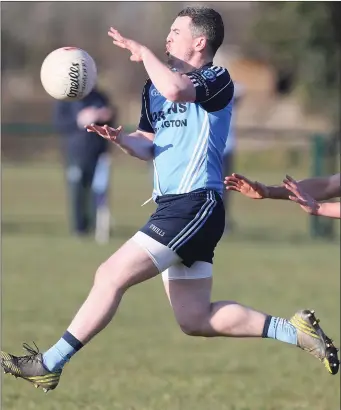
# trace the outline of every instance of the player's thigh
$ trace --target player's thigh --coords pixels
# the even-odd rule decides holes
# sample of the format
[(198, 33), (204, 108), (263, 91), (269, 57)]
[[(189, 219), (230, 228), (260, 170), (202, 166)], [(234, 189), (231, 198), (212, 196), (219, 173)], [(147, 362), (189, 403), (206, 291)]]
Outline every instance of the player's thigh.
[(134, 285), (152, 278), (159, 274), (159, 271), (152, 259), (150, 257), (137, 243), (130, 239), (111, 256), (104, 262), (100, 266), (97, 271), (95, 282), (108, 283), (108, 285), (114, 285), (118, 288), (126, 289)]
[[(205, 269), (200, 268), (200, 262), (196, 262), (190, 269), (181, 264), (173, 266), (167, 270), (167, 276), (163, 273), (163, 281), (165, 290), (177, 321), (182, 328), (190, 328), (200, 323), (207, 318), (210, 311), (212, 282), (212, 275), (204, 274)], [(190, 273), (195, 276), (185, 278), (183, 271), (187, 271), (187, 275)], [(197, 264), (199, 264), (199, 268), (196, 270)], [(212, 264), (208, 264), (212, 270)], [(197, 276), (194, 275), (197, 270)]]
[(100, 266), (98, 274), (99, 278), (109, 278), (110, 281), (114, 281), (117, 286), (126, 288), (154, 277), (172, 265), (178, 263), (180, 259), (177, 254), (165, 246), (141, 232), (138, 232)]

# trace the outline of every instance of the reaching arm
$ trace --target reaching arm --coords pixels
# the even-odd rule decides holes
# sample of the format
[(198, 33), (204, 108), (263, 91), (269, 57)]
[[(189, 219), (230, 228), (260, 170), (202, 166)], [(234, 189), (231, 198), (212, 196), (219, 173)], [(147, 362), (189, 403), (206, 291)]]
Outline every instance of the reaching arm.
[(146, 70), (154, 85), (162, 95), (170, 101), (175, 102), (194, 102), (196, 95), (195, 87), (187, 76), (181, 74), (173, 71), (158, 59), (151, 50), (134, 40), (123, 37), (115, 28), (111, 27), (108, 34), (113, 40), (114, 44), (119, 47), (130, 51), (132, 55), (130, 56), (131, 61), (139, 62), (143, 62)]
[(188, 77), (188, 76), (171, 70), (163, 63), (147, 48), (143, 46), (141, 56), (146, 70), (152, 82), (158, 91), (168, 100), (174, 102), (194, 102), (196, 98), (196, 91), (192, 82)]
[[(318, 177), (305, 179), (298, 182), (299, 187), (306, 193), (312, 197), (316, 200), (320, 201), (335, 198), (341, 196), (341, 189), (340, 185), (341, 181), (341, 174), (330, 175), (332, 176), (322, 177)], [(275, 199), (289, 199), (290, 192), (283, 186), (268, 186), (268, 198)], [(288, 175), (284, 181), (285, 184), (288, 180)]]
[[(256, 181), (252, 181), (239, 174), (233, 174), (230, 176), (225, 177), (225, 184), (227, 185), (226, 189), (236, 191), (241, 193), (244, 195), (254, 199), (263, 199), (267, 198), (272, 199), (279, 199), (288, 200), (291, 193), (284, 185), (290, 180), (290, 176), (286, 177), (283, 182), (283, 186), (267, 186)], [(341, 174), (330, 175), (332, 176), (305, 179), (297, 182), (298, 186), (305, 192), (316, 200), (322, 201), (341, 196), (340, 179)]]
[[(233, 83), (230, 78), (228, 72), (220, 67), (206, 67), (192, 72), (188, 74), (183, 74), (173, 71), (157, 58), (151, 50), (134, 40), (123, 37), (115, 28), (111, 27), (108, 34), (112, 39), (115, 45), (121, 48), (129, 50), (131, 54), (130, 60), (143, 63), (151, 81), (159, 92), (168, 100), (174, 102), (188, 102), (205, 103), (210, 100), (226, 88), (230, 87), (225, 91), (228, 95), (223, 98), (226, 102), (226, 106), (232, 98), (233, 94)], [(217, 82), (213, 86), (209, 83)], [(218, 80), (216, 79), (220, 76), (223, 76)]]
[(288, 191), (292, 194), (288, 196), (290, 200), (299, 204), (304, 211), (312, 215), (321, 216), (325, 216), (331, 218), (336, 218), (340, 219), (340, 202), (336, 203), (320, 203), (315, 200), (312, 196), (302, 189), (302, 183), (301, 185), (291, 177), (287, 176), (287, 178), (285, 181), (285, 186)]
[(125, 153), (142, 160), (147, 161), (153, 159), (154, 153), (153, 141), (154, 139), (154, 131), (150, 119), (149, 104), (150, 106), (148, 92), (150, 85), (150, 81), (148, 80), (143, 88), (141, 114), (138, 130), (130, 134), (126, 134), (122, 132), (122, 127), (118, 127), (117, 129), (112, 128), (107, 125), (102, 126), (93, 124), (84, 127), (90, 132), (95, 132), (102, 137), (111, 141), (118, 145)]
[(147, 161), (153, 159), (153, 142), (154, 134), (147, 133), (140, 130), (138, 130), (135, 132), (130, 134), (126, 134), (120, 133), (116, 139), (115, 143), (126, 153), (132, 156), (142, 160)]
[(210, 65), (208, 64), (200, 69), (196, 69), (186, 74), (182, 74), (172, 71), (164, 64), (147, 48), (143, 48), (141, 53), (143, 62), (150, 78), (156, 89), (168, 100), (174, 102), (193, 102), (200, 103), (205, 110), (210, 111), (216, 111), (225, 107), (232, 99), (234, 92), (234, 85), (227, 70), (222, 67)]
[(122, 127), (118, 127), (117, 129), (112, 128), (107, 125), (101, 126), (94, 124), (85, 126), (88, 132), (94, 132), (106, 139), (116, 144), (126, 153), (142, 160), (148, 161), (153, 158), (153, 142), (154, 134), (149, 133), (138, 130), (136, 132), (129, 134), (124, 134), (122, 131)]
[(333, 203), (321, 203), (318, 210), (317, 209), (316, 215), (321, 216), (329, 217), (330, 218), (341, 219), (341, 206), (340, 202), (335, 202)]

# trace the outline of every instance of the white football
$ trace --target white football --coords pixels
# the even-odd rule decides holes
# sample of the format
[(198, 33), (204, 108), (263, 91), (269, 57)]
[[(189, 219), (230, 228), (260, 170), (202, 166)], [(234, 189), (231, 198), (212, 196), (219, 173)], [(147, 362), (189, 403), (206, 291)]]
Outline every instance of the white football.
[(60, 100), (80, 100), (90, 93), (96, 84), (97, 80), (97, 70), (95, 62), (87, 52), (77, 47), (63, 47), (55, 50), (48, 55), (43, 62), (41, 69), (40, 76), (42, 84), (46, 92), (54, 98)]

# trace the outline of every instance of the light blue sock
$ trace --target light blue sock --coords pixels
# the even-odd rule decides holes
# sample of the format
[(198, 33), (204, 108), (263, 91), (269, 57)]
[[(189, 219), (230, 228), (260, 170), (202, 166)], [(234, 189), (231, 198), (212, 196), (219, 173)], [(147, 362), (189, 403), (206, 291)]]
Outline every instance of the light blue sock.
[(269, 317), (268, 328), (266, 332), (265, 337), (274, 339), (291, 344), (297, 345), (297, 329), (287, 320), (282, 318), (276, 317)]
[(54, 372), (62, 369), (64, 366), (77, 351), (84, 345), (80, 342), (72, 335), (67, 331), (60, 340), (53, 346), (47, 351), (43, 355), (43, 363), (47, 370)]

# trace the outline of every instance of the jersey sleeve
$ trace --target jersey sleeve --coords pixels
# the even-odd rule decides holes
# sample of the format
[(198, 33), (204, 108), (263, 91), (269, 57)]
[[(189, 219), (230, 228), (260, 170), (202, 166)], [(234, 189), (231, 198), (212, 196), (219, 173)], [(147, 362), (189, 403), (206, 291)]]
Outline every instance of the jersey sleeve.
[(224, 67), (214, 66), (204, 67), (198, 70), (193, 71), (187, 74), (188, 77), (194, 85), (196, 92), (196, 97), (195, 102), (201, 105), (208, 111), (213, 111), (223, 108), (229, 104), (233, 97), (234, 91), (234, 85), (229, 73)]
[(151, 85), (151, 81), (149, 80), (148, 79), (143, 89), (142, 96), (141, 116), (138, 128), (139, 130), (150, 133), (154, 133), (154, 131), (151, 120), (150, 108), (150, 104), (149, 91)]

